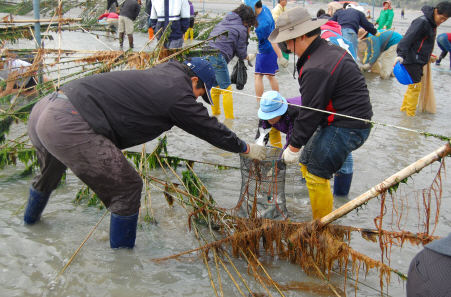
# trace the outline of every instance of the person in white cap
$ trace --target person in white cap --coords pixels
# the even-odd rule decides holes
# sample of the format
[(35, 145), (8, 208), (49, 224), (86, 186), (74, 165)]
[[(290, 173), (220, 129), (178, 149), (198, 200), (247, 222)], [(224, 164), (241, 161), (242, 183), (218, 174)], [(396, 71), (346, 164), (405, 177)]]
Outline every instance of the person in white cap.
[[(313, 19), (305, 8), (299, 7), (288, 10), (281, 14), (276, 23), (276, 27), (268, 39), (273, 43), (285, 41), (289, 49), (299, 58), (295, 66), (299, 74), (298, 79), (302, 96), (302, 106), (330, 112), (326, 113), (305, 108), (301, 108), (295, 121), (290, 141), (282, 156), (286, 164), (300, 162), (303, 175), (306, 181), (312, 206), (313, 218), (318, 219), (332, 212), (333, 197), (329, 181), (336, 172), (340, 170), (349, 154), (360, 147), (368, 138), (372, 124), (364, 120), (370, 120), (373, 114), (368, 91), (364, 78), (356, 63), (346, 50), (321, 38), (321, 27), (327, 20)], [(352, 116), (363, 120), (345, 117), (340, 115)], [(304, 149), (301, 156), (300, 150), (304, 145)]]

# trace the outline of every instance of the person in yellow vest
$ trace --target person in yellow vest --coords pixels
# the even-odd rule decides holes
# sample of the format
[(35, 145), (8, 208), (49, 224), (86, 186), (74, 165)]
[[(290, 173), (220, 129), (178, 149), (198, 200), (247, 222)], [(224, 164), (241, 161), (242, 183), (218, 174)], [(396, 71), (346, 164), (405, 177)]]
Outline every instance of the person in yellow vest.
[(288, 1), (286, 0), (278, 0), (278, 4), (275, 6), (271, 12), (274, 20), (276, 22), (279, 15), (285, 11), (286, 11), (286, 6)]

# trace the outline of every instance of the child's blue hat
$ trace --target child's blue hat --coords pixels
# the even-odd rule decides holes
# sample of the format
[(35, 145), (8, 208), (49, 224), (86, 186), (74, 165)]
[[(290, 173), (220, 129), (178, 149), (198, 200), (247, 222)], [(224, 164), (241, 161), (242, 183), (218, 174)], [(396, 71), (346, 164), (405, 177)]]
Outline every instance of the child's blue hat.
[(260, 103), (260, 107), (258, 111), (258, 117), (263, 120), (267, 120), (272, 119), (278, 116), (284, 115), (288, 108), (287, 100), (281, 96), (279, 92), (275, 91), (267, 91), (262, 95)]

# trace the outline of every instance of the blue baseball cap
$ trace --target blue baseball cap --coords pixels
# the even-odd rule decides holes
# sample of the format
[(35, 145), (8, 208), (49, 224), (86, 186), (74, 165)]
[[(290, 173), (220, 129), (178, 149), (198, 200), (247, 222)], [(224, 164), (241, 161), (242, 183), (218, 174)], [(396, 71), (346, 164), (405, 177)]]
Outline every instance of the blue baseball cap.
[(272, 119), (278, 116), (284, 115), (288, 108), (287, 100), (283, 97), (276, 91), (267, 91), (262, 95), (260, 103), (260, 107), (258, 111), (258, 117), (263, 120), (267, 120)]
[(187, 60), (183, 62), (203, 81), (206, 92), (202, 97), (205, 102), (211, 105), (214, 105), (210, 95), (211, 89), (215, 84), (216, 79), (215, 72), (211, 63), (205, 59), (198, 57), (194, 57), (189, 61)]

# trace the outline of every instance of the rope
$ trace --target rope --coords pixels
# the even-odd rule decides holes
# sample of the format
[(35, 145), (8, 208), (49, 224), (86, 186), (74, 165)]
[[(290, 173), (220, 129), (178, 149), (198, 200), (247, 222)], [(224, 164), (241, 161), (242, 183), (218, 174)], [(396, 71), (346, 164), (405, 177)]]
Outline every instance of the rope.
[[(383, 126), (390, 127), (406, 131), (418, 133), (425, 136), (431, 136), (443, 140), (450, 141), (451, 137), (431, 133), (412, 129), (375, 121), (360, 118), (328, 111), (314, 108), (306, 106), (303, 106), (291, 103), (278, 101), (279, 100), (273, 100), (271, 101), (279, 102), (293, 106), (315, 111), (339, 116), (350, 119), (362, 121), (366, 123), (369, 123)], [(226, 89), (222, 89), (215, 87), (211, 88), (223, 91), (231, 92), (242, 95), (259, 99), (261, 97), (231, 90)]]
[(84, 33), (88, 33), (90, 35), (99, 42), (106, 46), (107, 47), (112, 51), (114, 51), (114, 50), (99, 39), (89, 32), (87, 31), (82, 27), (78, 24), (75, 24), (82, 29)]

